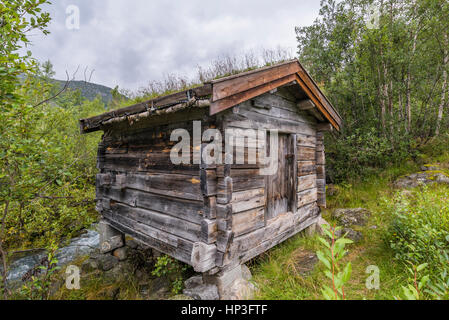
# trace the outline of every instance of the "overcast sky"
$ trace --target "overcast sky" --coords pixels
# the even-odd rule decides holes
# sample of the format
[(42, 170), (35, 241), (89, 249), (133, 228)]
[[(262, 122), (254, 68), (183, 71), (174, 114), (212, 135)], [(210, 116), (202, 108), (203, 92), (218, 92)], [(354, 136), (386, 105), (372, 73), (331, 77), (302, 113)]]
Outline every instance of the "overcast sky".
[[(96, 69), (90, 81), (112, 87), (118, 85), (122, 88), (134, 90), (146, 85), (148, 81), (161, 79), (165, 74), (172, 73), (193, 77), (197, 65), (206, 65), (218, 56), (280, 46), (296, 52), (296, 41), (294, 26), (310, 25), (318, 15), (320, 0), (221, 0), (198, 1), (162, 0), (56, 0), (47, 10), (51, 13), (52, 21), (50, 28), (51, 34), (45, 37), (38, 35), (32, 36), (33, 45), (31, 49), (35, 58), (41, 61), (52, 60), (56, 73), (56, 78), (65, 79), (65, 70), (72, 74), (80, 64), (77, 76), (79, 80), (84, 79), (84, 68)], [(79, 29), (69, 29), (66, 22), (69, 16), (69, 24), (73, 21), (66, 12), (69, 5), (76, 5), (80, 12), (80, 20)]]

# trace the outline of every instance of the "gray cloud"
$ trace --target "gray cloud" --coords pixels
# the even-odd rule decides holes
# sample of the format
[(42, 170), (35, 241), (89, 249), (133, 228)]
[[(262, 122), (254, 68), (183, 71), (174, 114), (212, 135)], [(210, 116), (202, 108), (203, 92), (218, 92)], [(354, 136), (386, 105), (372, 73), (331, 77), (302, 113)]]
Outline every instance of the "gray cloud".
[[(50, 28), (51, 34), (47, 37), (33, 36), (32, 52), (39, 61), (49, 59), (54, 63), (58, 78), (65, 78), (65, 70), (72, 72), (80, 65), (79, 79), (83, 78), (83, 71), (86, 66), (96, 70), (91, 81), (112, 87), (116, 85), (133, 90), (146, 85), (149, 80), (161, 79), (164, 74), (175, 73), (193, 77), (197, 65), (205, 65), (220, 55), (238, 53), (262, 47), (269, 48), (280, 46), (294, 49), (297, 45), (293, 27), (312, 23), (319, 11), (319, 0), (288, 0), (278, 1), (270, 0), (246, 1), (236, 0), (218, 1), (108, 0), (97, 1), (87, 0), (58, 0), (48, 7), (53, 19)], [(66, 9), (69, 4), (77, 5), (80, 10), (80, 30), (68, 30), (65, 25)]]

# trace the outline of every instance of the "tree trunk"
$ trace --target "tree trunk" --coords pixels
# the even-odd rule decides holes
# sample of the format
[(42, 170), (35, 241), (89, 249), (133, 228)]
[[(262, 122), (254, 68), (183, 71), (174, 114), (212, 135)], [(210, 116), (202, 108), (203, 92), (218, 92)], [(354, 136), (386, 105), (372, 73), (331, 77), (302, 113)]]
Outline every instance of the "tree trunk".
[(441, 120), (442, 122), (444, 108), (446, 104), (446, 100), (447, 80), (447, 69), (449, 61), (448, 46), (448, 36), (449, 35), (445, 34), (444, 39), (444, 53), (443, 72), (442, 91), (441, 96), (441, 100), (439, 105), (436, 126), (435, 131), (435, 135), (438, 136), (440, 132)]

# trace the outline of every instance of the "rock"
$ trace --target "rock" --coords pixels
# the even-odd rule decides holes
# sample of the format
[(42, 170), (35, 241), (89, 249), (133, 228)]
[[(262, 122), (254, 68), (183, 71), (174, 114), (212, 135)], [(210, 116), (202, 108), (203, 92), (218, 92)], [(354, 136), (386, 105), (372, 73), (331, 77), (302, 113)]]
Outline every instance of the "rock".
[(183, 294), (179, 294), (169, 298), (168, 300), (193, 300), (195, 299), (191, 297)]
[(112, 280), (116, 280), (118, 279), (129, 272), (129, 270), (127, 270), (127, 266), (123, 263), (119, 263), (114, 266), (114, 267), (110, 269), (105, 272), (105, 277)]
[(141, 296), (143, 297), (147, 297), (149, 295), (150, 291), (150, 285), (147, 283), (142, 283), (138, 285), (138, 289)]
[[(335, 236), (338, 238), (345, 236), (345, 238), (353, 240), (355, 243), (360, 242), (363, 238), (363, 234), (360, 232), (347, 227), (340, 229), (335, 232)], [(346, 237), (345, 235), (346, 233)]]
[(252, 275), (250, 270), (246, 265), (242, 265), (242, 278), (249, 281), (250, 279), (251, 281)]
[(185, 288), (187, 289), (191, 289), (195, 287), (203, 284), (203, 279), (201, 275), (197, 275), (185, 280), (184, 285)]
[(350, 208), (348, 209), (337, 209), (332, 212), (332, 218), (336, 219), (341, 226), (348, 227), (354, 225), (360, 226), (364, 226), (367, 222), (370, 215), (370, 213), (367, 209), (361, 208)]
[(433, 171), (440, 170), (440, 168), (439, 167), (435, 165), (428, 164), (426, 165), (421, 166), (421, 171)]
[(124, 245), (123, 241), (123, 237), (121, 235), (117, 235), (117, 236), (112, 237), (105, 241), (101, 242), (100, 247), (100, 251), (103, 253), (107, 253), (113, 251), (114, 249), (122, 247)]
[(227, 296), (223, 297), (223, 299), (230, 300), (251, 300), (254, 298), (255, 288), (254, 284), (253, 284), (247, 280), (243, 279), (237, 279), (230, 288), (229, 293)]
[(99, 269), (100, 267), (98, 261), (92, 258), (89, 258), (82, 263), (81, 267), (81, 271), (82, 275), (87, 274), (88, 274)]
[(238, 264), (238, 266), (230, 270), (223, 271), (213, 275), (203, 274), (203, 280), (205, 284), (212, 284), (217, 286), (219, 292), (220, 298), (228, 292), (232, 285), (235, 280), (243, 278), (242, 270), (242, 266)]
[(183, 294), (191, 297), (196, 300), (219, 300), (219, 295), (217, 286), (212, 284), (202, 284), (190, 289), (185, 289), (183, 290)]
[(427, 185), (436, 183), (449, 184), (449, 176), (443, 172), (439, 171), (431, 170), (429, 169), (439, 169), (436, 167), (431, 167), (427, 166), (425, 172), (416, 173), (404, 176), (396, 180), (393, 184), (395, 188), (400, 188), (404, 189), (417, 187), (421, 185)]
[(436, 183), (442, 183), (449, 184), (449, 176), (446, 175), (442, 173), (436, 173), (433, 177), (433, 178)]
[(128, 249), (127, 247), (123, 247), (116, 249), (113, 251), (113, 255), (121, 261), (123, 261), (127, 259), (127, 255)]
[(123, 234), (111, 226), (107, 221), (103, 219), (99, 222), (98, 227), (99, 232), (100, 236), (100, 252), (105, 253), (110, 252), (115, 249), (123, 246), (124, 244)]
[(109, 254), (102, 254), (98, 256), (97, 261), (100, 267), (103, 271), (107, 271), (112, 269), (113, 268), (119, 263), (119, 259)]
[(300, 249), (293, 254), (294, 258), (294, 262), (293, 267), (295, 269), (294, 271), (302, 276), (306, 276), (310, 274), (311, 273), (318, 262), (319, 261), (317, 255), (312, 251)]
[(151, 283), (149, 295), (149, 299), (152, 300), (161, 300), (165, 298), (169, 295), (170, 291), (170, 281), (165, 277), (158, 277), (151, 281)]
[(140, 244), (136, 243), (138, 242), (132, 239), (128, 239), (130, 240), (126, 240), (126, 246), (127, 246), (132, 249), (137, 249), (139, 245)]
[(328, 222), (321, 216), (320, 217), (317, 223), (316, 224), (316, 232), (321, 235), (323, 235), (324, 234), (323, 229), (323, 225), (325, 225), (330, 226)]

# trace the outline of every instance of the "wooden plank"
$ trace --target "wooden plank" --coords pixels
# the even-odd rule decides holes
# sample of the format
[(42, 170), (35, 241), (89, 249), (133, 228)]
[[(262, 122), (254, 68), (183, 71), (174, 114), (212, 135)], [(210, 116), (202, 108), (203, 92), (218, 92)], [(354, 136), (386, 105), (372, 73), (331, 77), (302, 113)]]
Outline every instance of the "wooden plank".
[(217, 238), (217, 232), (218, 230), (217, 225), (217, 221), (215, 220), (204, 219), (201, 224), (201, 238), (202, 242), (209, 244), (216, 242)]
[(230, 113), (226, 115), (225, 119), (227, 127), (236, 127), (248, 129), (263, 130), (278, 130), (279, 132), (290, 133), (294, 134), (299, 133), (315, 136), (316, 132), (314, 124), (307, 122), (300, 121), (301, 117), (300, 116), (288, 118), (282, 118), (274, 117), (256, 112), (256, 110), (247, 109), (238, 107), (240, 108), (234, 113)]
[(300, 133), (298, 133), (297, 136), (297, 140), (298, 146), (315, 148), (316, 144), (316, 137), (313, 135), (307, 135)]
[(231, 173), (232, 177), (233, 185), (233, 192), (245, 191), (250, 189), (265, 188), (265, 177), (261, 175), (259, 169), (232, 169)]
[(298, 147), (298, 160), (301, 161), (314, 161), (316, 157), (316, 152), (315, 148), (311, 147), (305, 147), (302, 146)]
[[(138, 207), (155, 211), (195, 223), (199, 225), (206, 215), (205, 213), (206, 209), (203, 202), (172, 197), (164, 195), (151, 193), (139, 190), (129, 189), (121, 190), (113, 188), (101, 188), (98, 196), (103, 197), (132, 206)], [(210, 219), (210, 212), (208, 216)]]
[(304, 190), (312, 189), (317, 187), (317, 179), (316, 174), (312, 174), (310, 175), (298, 177), (298, 178), (297, 192), (306, 191)]
[(325, 166), (321, 165), (317, 165), (319, 166), (316, 166), (317, 179), (323, 179), (327, 178), (325, 176)]
[(252, 189), (246, 191), (234, 192), (232, 196), (232, 200), (231, 204), (233, 213), (236, 213), (256, 208), (265, 206), (265, 188), (258, 188), (256, 189)]
[(289, 203), (288, 210), (295, 212), (297, 206), (297, 196), (296, 191), (298, 183), (297, 162), (299, 158), (299, 154), (297, 144), (297, 138), (296, 134), (291, 134), (288, 138), (288, 148), (287, 163), (288, 167), (287, 172), (288, 185), (287, 186), (289, 199)]
[(317, 188), (313, 188), (313, 189), (306, 190), (301, 192), (298, 192), (298, 208), (303, 206), (317, 201)]
[(210, 95), (212, 92), (212, 88), (210, 84), (207, 84), (201, 87), (174, 93), (169, 95), (159, 97), (140, 103), (116, 110), (107, 112), (94, 117), (80, 120), (81, 133), (93, 132), (94, 131), (99, 130), (101, 123), (110, 119), (126, 115), (131, 115), (145, 112), (151, 108), (159, 108), (164, 106), (176, 104), (182, 102), (187, 102), (188, 98), (188, 95), (197, 97), (198, 98)]
[(314, 161), (298, 161), (298, 176), (302, 176), (314, 174), (316, 173), (316, 167), (317, 169), (316, 162)]
[(278, 96), (266, 95), (260, 96), (262, 97), (257, 97), (258, 105), (261, 104), (259, 101), (267, 100), (266, 104), (268, 105), (269, 103), (273, 104), (268, 110), (266, 107), (262, 108), (255, 107), (248, 103), (243, 103), (238, 105), (233, 108), (233, 112), (239, 114), (243, 115), (248, 114), (252, 112), (262, 115), (266, 117), (270, 117), (303, 123), (309, 125), (313, 128), (315, 126), (316, 120), (304, 114), (304, 112), (300, 112), (295, 108), (294, 104)]
[(177, 247), (161, 241), (157, 239), (137, 231), (136, 231), (132, 225), (126, 225), (112, 219), (105, 217), (110, 224), (115, 228), (120, 231), (129, 235), (140, 242), (168, 255), (187, 264), (191, 264), (191, 248), (189, 251), (189, 246), (193, 249), (193, 244), (186, 241), (182, 239), (177, 238)]
[(145, 191), (153, 193), (165, 195), (178, 198), (202, 201), (204, 200), (200, 187), (200, 176), (195, 176), (176, 174), (146, 173), (148, 174), (128, 174), (127, 179), (126, 186), (133, 189)]
[(265, 210), (263, 207), (259, 207), (259, 208), (247, 210), (247, 211), (237, 213), (232, 216), (232, 230), (236, 236), (242, 235), (248, 233), (265, 226)]
[(334, 127), (339, 131), (340, 129), (340, 125), (336, 121), (330, 114), (327, 107), (325, 107), (322, 103), (315, 95), (319, 91), (315, 90), (311, 90), (305, 83), (302, 78), (296, 75), (296, 79), (298, 83), (317, 107), (323, 114), (326, 118), (327, 120), (331, 122)]
[(215, 245), (208, 245), (201, 242), (194, 243), (191, 255), (191, 264), (196, 272), (205, 272), (215, 267), (216, 265), (215, 261), (216, 255), (217, 250)]
[(316, 108), (315, 104), (309, 99), (305, 99), (297, 103), (298, 108), (301, 110), (308, 110)]
[(211, 103), (210, 110), (210, 114), (211, 116), (227, 109), (240, 103), (267, 92), (277, 87), (290, 82), (294, 80), (295, 75), (290, 75), (283, 78), (275, 80), (271, 82), (257, 87), (251, 88), (246, 91), (240, 92), (236, 94), (228, 96), (220, 100), (215, 100)]
[(227, 176), (223, 178), (218, 178), (217, 187), (217, 203), (220, 204), (226, 204), (230, 202), (232, 198), (233, 190), (233, 180), (231, 177)]
[(316, 161), (317, 165), (325, 165), (325, 155), (324, 151), (318, 151), (320, 152), (316, 152)]
[[(291, 75), (299, 71), (299, 67), (297, 63), (293, 62), (269, 68), (265, 70), (259, 70), (256, 72), (249, 74), (240, 74), (238, 77), (221, 79), (213, 82), (213, 101), (217, 101), (236, 94), (250, 90), (252, 88), (266, 85)], [(277, 87), (275, 86), (267, 91), (269, 91)], [(284, 83), (283, 84), (293, 81), (293, 79)]]
[(131, 219), (147, 226), (169, 233), (174, 234), (185, 239), (195, 242), (201, 240), (201, 227), (199, 225), (164, 214), (159, 213), (155, 211), (127, 206), (127, 205), (118, 202), (111, 205), (111, 210), (117, 214)]

